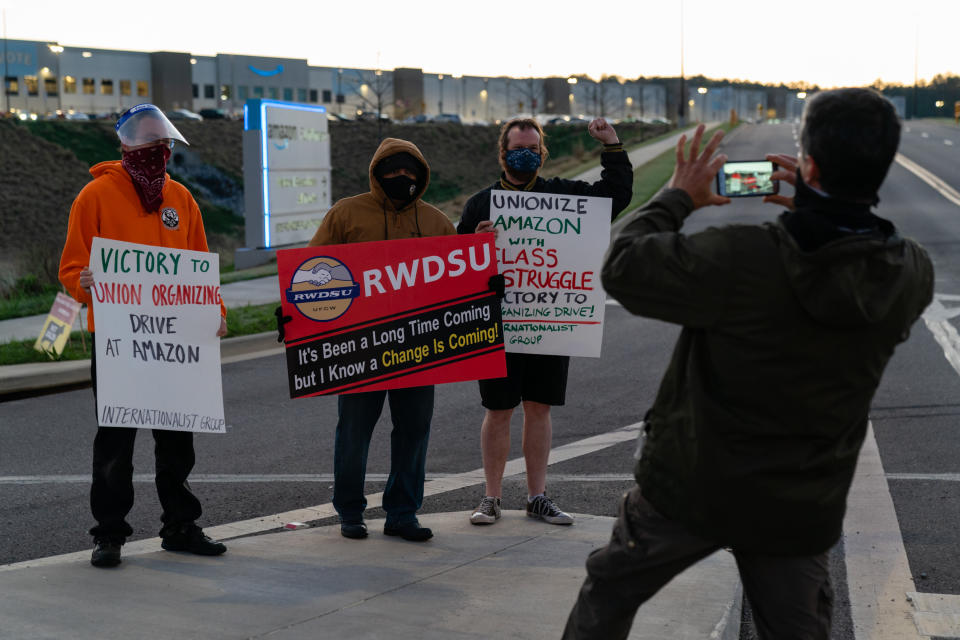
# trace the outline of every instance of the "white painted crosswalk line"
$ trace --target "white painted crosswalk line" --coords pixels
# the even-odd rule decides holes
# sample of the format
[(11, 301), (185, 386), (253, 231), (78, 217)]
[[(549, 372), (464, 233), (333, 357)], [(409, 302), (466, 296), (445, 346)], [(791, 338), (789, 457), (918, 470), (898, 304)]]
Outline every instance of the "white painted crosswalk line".
[(913, 616), (920, 633), (925, 636), (933, 636), (943, 638), (953, 638), (960, 637), (960, 596), (956, 595), (920, 593), (912, 592), (908, 594), (912, 601), (915, 611)]
[(913, 611), (906, 595), (916, 589), (909, 567), (897, 517), (884, 473), (871, 423), (859, 457), (855, 475), (848, 498), (848, 507), (843, 529), (844, 550), (851, 614), (856, 640), (907, 640), (920, 637), (912, 616)]

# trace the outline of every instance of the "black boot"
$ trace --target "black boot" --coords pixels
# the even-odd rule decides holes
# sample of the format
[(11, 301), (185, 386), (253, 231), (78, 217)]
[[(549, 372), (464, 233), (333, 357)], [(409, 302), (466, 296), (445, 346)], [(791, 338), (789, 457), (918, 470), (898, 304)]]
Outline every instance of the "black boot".
[(365, 539), (368, 535), (368, 531), (365, 524), (362, 520), (358, 522), (341, 522), (341, 533), (343, 537), (354, 539)]
[(169, 551), (184, 551), (199, 555), (214, 556), (222, 554), (226, 551), (226, 546), (222, 543), (213, 540), (203, 534), (202, 529), (194, 524), (180, 526), (173, 531), (162, 531), (162, 548)]
[(93, 566), (104, 568), (115, 567), (121, 563), (121, 548), (123, 540), (110, 539), (106, 538), (95, 539), (95, 548), (92, 553), (91, 562)]
[(388, 536), (399, 536), (406, 540), (420, 542), (430, 539), (433, 535), (431, 529), (421, 526), (417, 520), (397, 525), (385, 525), (384, 530), (384, 534)]

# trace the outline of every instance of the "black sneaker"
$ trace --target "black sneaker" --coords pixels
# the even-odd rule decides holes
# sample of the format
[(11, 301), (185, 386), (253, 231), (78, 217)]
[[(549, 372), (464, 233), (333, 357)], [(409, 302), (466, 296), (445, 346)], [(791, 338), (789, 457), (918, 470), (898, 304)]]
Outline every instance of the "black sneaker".
[(562, 511), (554, 504), (552, 500), (544, 495), (536, 496), (533, 501), (528, 501), (526, 511), (528, 517), (540, 519), (550, 524), (571, 525), (574, 520), (570, 515)]
[(226, 546), (222, 543), (212, 540), (202, 532), (201, 528), (195, 525), (187, 525), (175, 533), (164, 536), (161, 545), (164, 550), (173, 551), (183, 551), (199, 555), (214, 556), (222, 554), (226, 551)]
[(399, 536), (406, 540), (419, 542), (429, 540), (433, 535), (431, 529), (421, 526), (417, 520), (406, 523), (397, 525), (384, 525), (384, 534), (388, 536)]
[(111, 539), (95, 539), (95, 548), (92, 553), (91, 560), (91, 564), (96, 567), (106, 568), (118, 566), (121, 562), (121, 547), (124, 542)]
[(361, 521), (359, 522), (341, 522), (341, 533), (343, 537), (354, 539), (363, 539), (368, 537), (368, 531), (366, 525)]

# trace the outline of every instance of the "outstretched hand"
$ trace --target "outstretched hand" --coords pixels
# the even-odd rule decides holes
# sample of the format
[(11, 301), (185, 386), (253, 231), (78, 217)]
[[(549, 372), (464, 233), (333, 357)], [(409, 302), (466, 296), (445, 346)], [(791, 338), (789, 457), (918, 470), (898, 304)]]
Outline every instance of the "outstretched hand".
[(676, 166), (667, 187), (683, 189), (691, 197), (695, 209), (711, 205), (721, 205), (730, 203), (730, 199), (716, 194), (711, 188), (716, 175), (728, 157), (724, 154), (713, 155), (723, 137), (723, 131), (717, 131), (700, 154), (700, 146), (705, 129), (702, 123), (696, 130), (689, 149), (689, 158), (685, 157), (686, 134), (682, 135), (678, 142), (676, 150)]
[(619, 139), (612, 125), (603, 118), (596, 118), (588, 124), (588, 132), (590, 136), (604, 144), (615, 144), (619, 143)]
[[(795, 187), (796, 183), (797, 160), (795, 156), (784, 154), (766, 154), (766, 159), (775, 163), (778, 165), (778, 169), (772, 173), (771, 178), (775, 180), (781, 180)], [(765, 203), (771, 203), (785, 207), (791, 211), (795, 209), (794, 198), (777, 194), (764, 196), (762, 201)]]

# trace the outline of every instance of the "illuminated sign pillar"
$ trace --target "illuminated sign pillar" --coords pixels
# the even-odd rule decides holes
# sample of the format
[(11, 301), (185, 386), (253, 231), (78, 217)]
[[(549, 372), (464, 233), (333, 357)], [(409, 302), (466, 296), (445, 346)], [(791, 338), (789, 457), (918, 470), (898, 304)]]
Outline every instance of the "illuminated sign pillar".
[(277, 248), (305, 245), (312, 237), (331, 204), (330, 187), (331, 168), (330, 157), (330, 141), (325, 107), (261, 99), (253, 99), (246, 102), (244, 108), (243, 155), (245, 201), (246, 247), (238, 250), (235, 256), (235, 268), (240, 269), (266, 262), (273, 258)]

